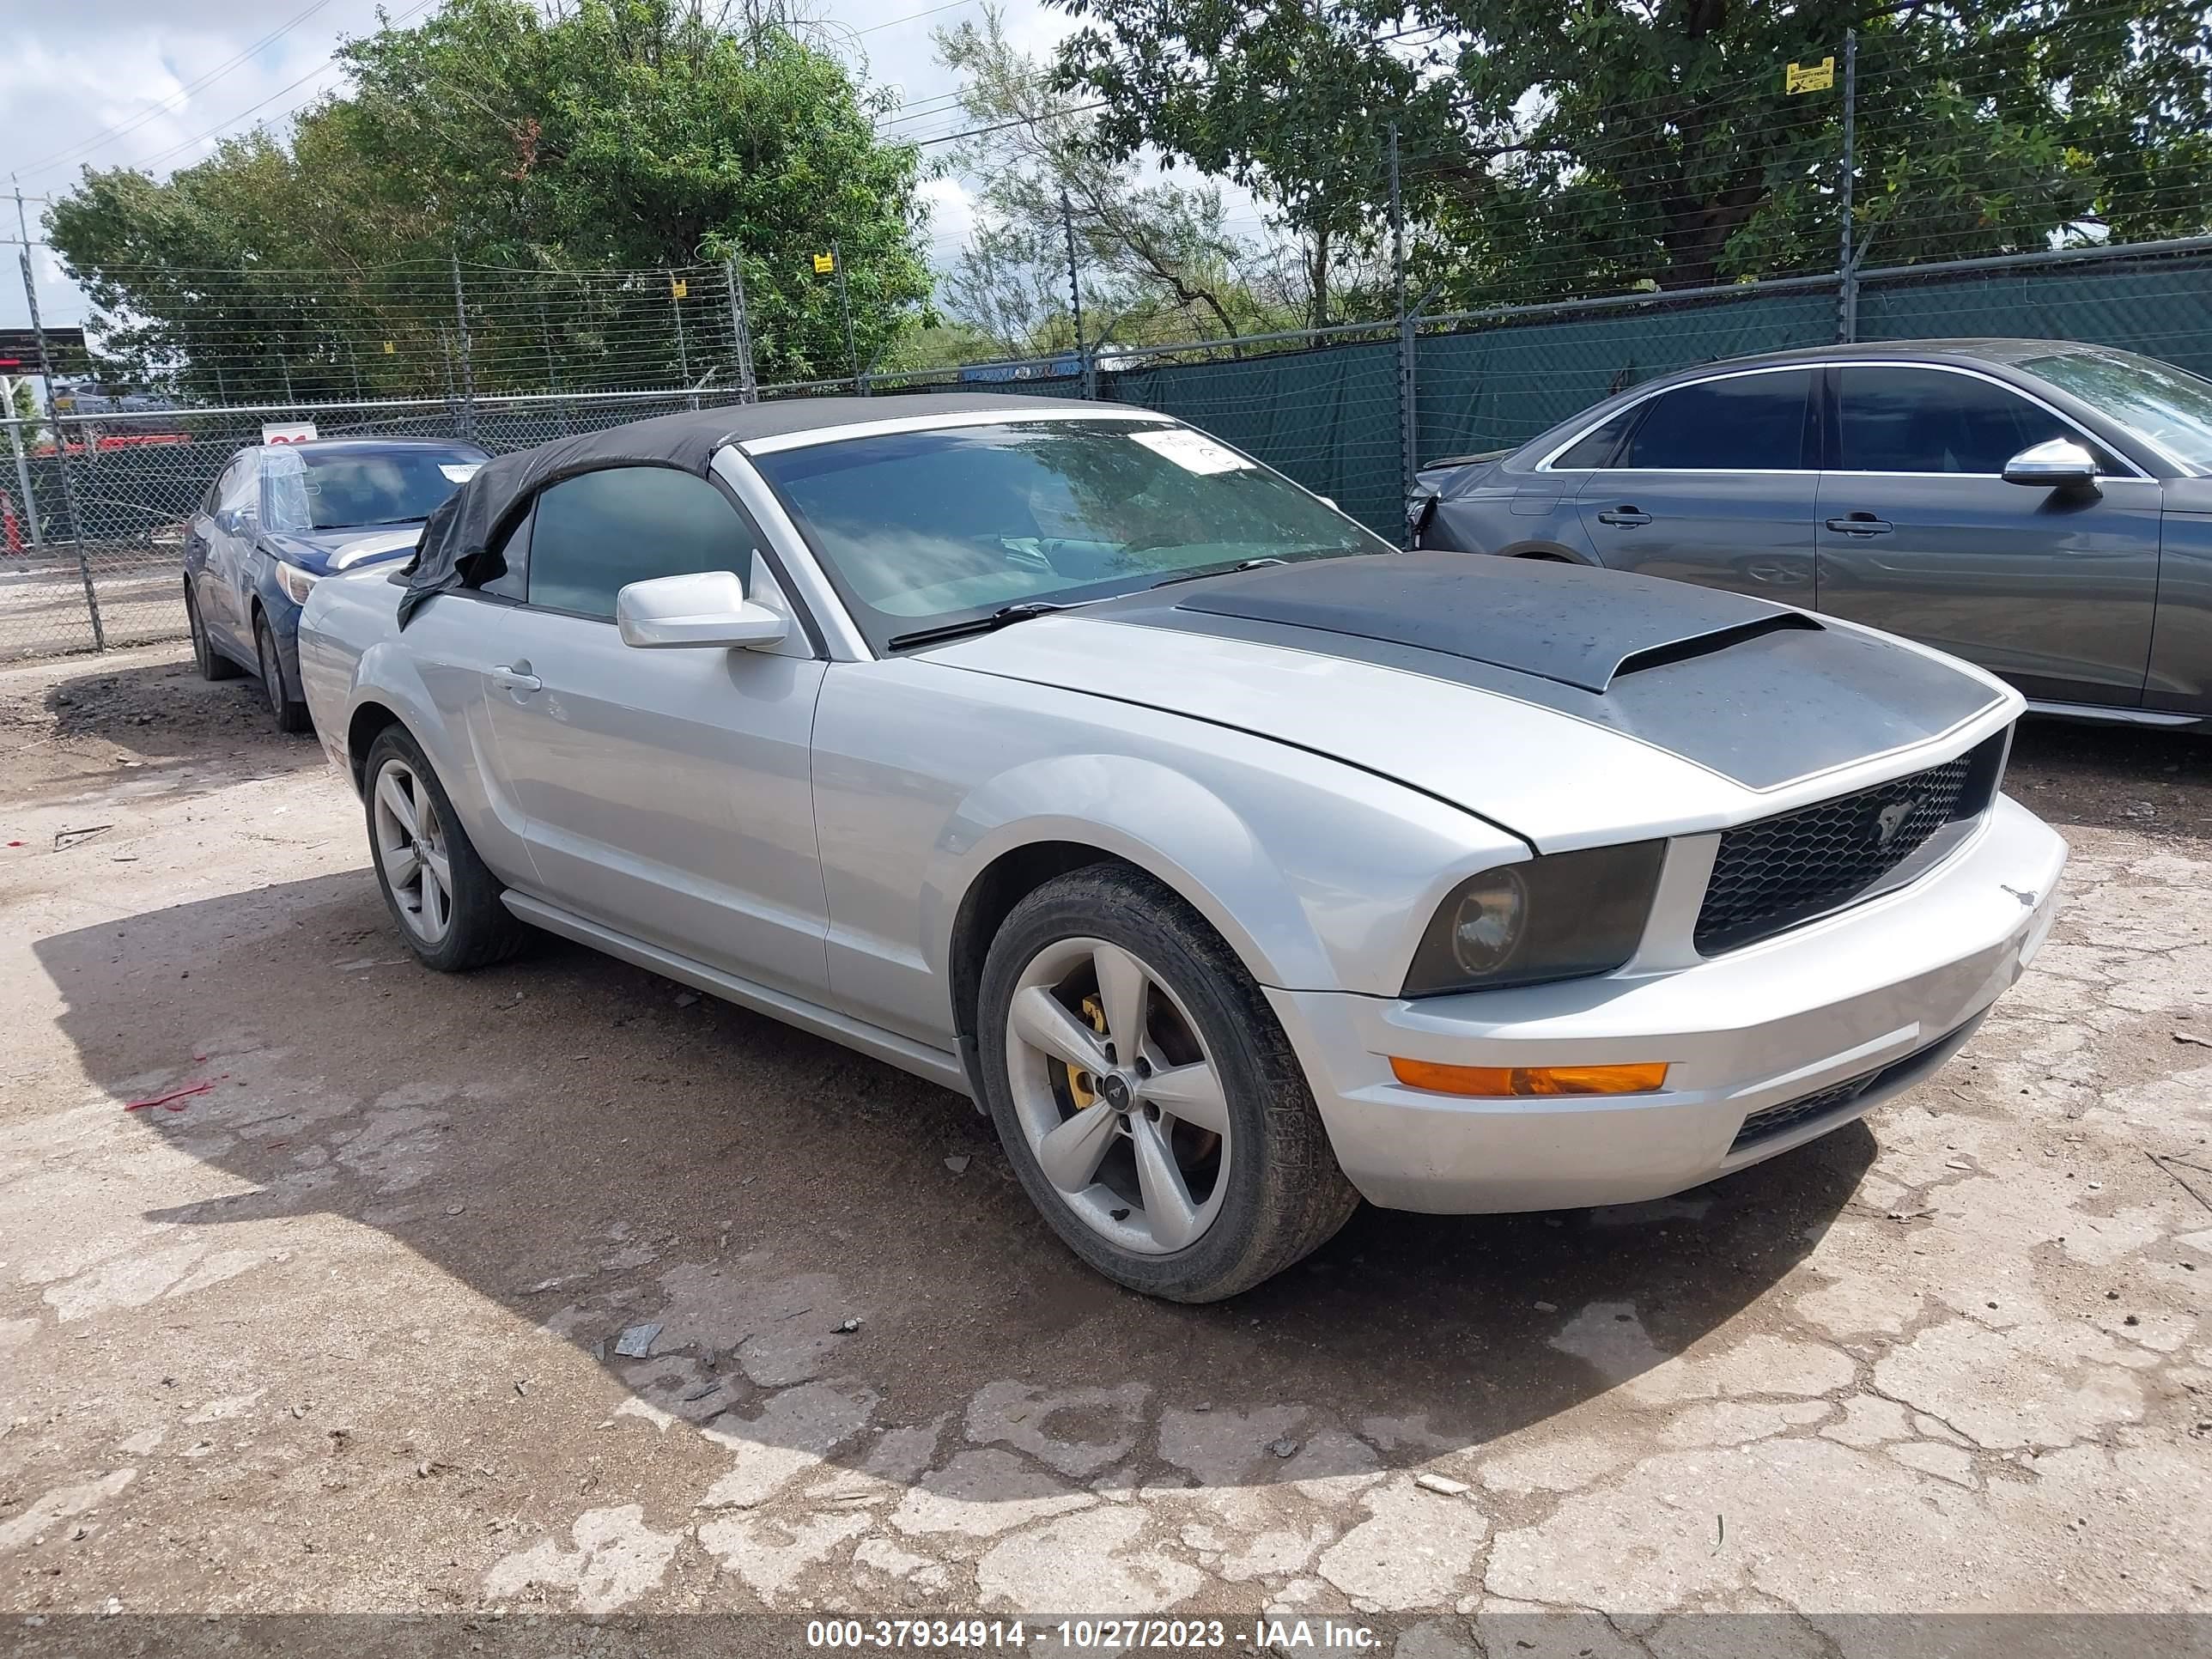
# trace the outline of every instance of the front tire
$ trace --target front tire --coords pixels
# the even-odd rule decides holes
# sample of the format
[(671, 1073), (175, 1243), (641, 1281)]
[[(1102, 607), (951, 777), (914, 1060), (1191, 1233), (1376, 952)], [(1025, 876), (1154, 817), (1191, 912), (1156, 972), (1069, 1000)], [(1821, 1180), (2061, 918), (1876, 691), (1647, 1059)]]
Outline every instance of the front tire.
[(991, 945), (982, 976), (977, 1023), (986, 1103), (1024, 1188), (1065, 1243), (1098, 1272), (1130, 1289), (1194, 1304), (1234, 1296), (1291, 1266), (1333, 1237), (1358, 1206), (1358, 1196), (1338, 1167), (1304, 1073), (1262, 994), (1224, 943), (1184, 901), (1146, 874), (1116, 865), (1098, 865), (1054, 879), (1017, 904)]
[(527, 929), (501, 902), (501, 884), (477, 854), (444, 790), (415, 740), (400, 726), (387, 726), (371, 744), (364, 766), (364, 799), (371, 851), (380, 887), (404, 941), (419, 962), (441, 972), (460, 972), (489, 965), (511, 957), (527, 939)]
[(258, 674), (265, 697), (279, 731), (291, 735), (311, 731), (312, 720), (306, 702), (292, 697), (283, 673), (281, 654), (266, 617), (256, 612), (255, 629)]

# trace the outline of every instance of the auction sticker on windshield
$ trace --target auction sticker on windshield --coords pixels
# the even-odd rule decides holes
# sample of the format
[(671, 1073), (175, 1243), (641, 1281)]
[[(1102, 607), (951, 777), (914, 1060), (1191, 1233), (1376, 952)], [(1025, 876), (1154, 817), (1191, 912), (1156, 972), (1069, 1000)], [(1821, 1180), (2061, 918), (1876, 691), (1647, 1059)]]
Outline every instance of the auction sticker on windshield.
[(1137, 430), (1130, 434), (1135, 441), (1190, 472), (1205, 475), (1251, 468), (1255, 463), (1194, 430), (1175, 428)]

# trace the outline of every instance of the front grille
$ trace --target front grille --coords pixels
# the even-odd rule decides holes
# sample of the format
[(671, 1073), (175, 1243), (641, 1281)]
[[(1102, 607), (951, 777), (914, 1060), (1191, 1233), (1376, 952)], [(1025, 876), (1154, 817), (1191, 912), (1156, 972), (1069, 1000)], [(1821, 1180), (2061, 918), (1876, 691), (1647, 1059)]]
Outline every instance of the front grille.
[(1816, 1092), (1752, 1113), (1744, 1120), (1731, 1146), (1731, 1153), (1854, 1103), (1869, 1091), (1922, 1062), (1928, 1054), (1960, 1034), (1954, 1030), (1899, 1060)]
[(1994, 796), (2007, 734), (2001, 732), (1952, 762), (1851, 794), (1724, 832), (1692, 937), (1698, 953), (1710, 956), (1771, 937), (1867, 894), (1948, 823), (1978, 816)]

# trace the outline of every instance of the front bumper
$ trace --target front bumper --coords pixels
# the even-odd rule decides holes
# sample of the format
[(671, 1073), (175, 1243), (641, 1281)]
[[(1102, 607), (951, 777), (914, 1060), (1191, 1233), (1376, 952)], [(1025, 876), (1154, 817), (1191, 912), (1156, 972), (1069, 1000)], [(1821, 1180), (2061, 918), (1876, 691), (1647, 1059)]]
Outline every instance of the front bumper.
[[(1340, 1165), (1365, 1198), (1386, 1207), (1440, 1212), (1514, 1212), (1637, 1201), (1681, 1191), (1815, 1139), (1919, 1082), (1962, 1046), (1995, 1000), (2019, 977), (2049, 932), (2067, 848), (2056, 833), (2009, 799), (2000, 797), (1972, 836), (1942, 864), (1908, 886), (1761, 944), (1679, 969), (1415, 1000), (1270, 989), (1269, 1000), (1304, 1063)], [(1465, 1066), (1504, 1066), (1669, 1061), (1665, 1090), (1614, 1097), (1477, 1100), (1407, 1088), (1391, 1076), (1391, 1055)], [(1835, 1101), (1761, 1134), (1747, 1117), (1833, 1090)]]

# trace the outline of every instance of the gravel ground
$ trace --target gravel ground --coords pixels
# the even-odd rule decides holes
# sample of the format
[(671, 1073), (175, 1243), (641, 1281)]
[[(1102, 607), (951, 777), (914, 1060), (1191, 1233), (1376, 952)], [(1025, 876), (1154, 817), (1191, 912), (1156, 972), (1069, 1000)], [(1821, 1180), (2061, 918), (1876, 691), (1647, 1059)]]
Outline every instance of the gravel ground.
[[(436, 978), (406, 961), (366, 869), (359, 809), (308, 740), (277, 738), (244, 682), (208, 686), (170, 647), (0, 670), (0, 902), (12, 1030), (0, 1054), (0, 1606), (20, 1616), (302, 1611), (637, 1614), (683, 1610), (1281, 1613), (1382, 1620), (1408, 1656), (1515, 1650), (1526, 1613), (1603, 1610), (1558, 1651), (1664, 1653), (1680, 1619), (1714, 1610), (1786, 1615), (1760, 1651), (1837, 1652), (1839, 1613), (2212, 1611), (2204, 1519), (2212, 1505), (2212, 744), (2033, 725), (2021, 734), (2009, 788), (2065, 831), (2075, 857), (2052, 944), (1959, 1060), (1863, 1124), (1697, 1193), (1636, 1208), (1486, 1219), (1364, 1212), (1307, 1265), (1226, 1306), (1178, 1309), (1126, 1296), (1078, 1268), (1027, 1207), (985, 1124), (964, 1102), (827, 1044), (563, 944), (467, 979)], [(615, 1345), (637, 1326), (659, 1328), (641, 1358)]]

